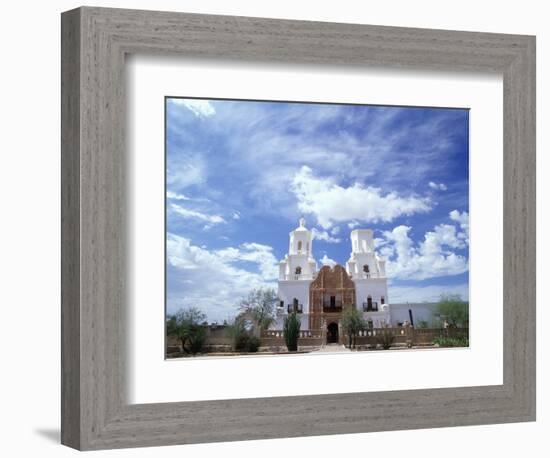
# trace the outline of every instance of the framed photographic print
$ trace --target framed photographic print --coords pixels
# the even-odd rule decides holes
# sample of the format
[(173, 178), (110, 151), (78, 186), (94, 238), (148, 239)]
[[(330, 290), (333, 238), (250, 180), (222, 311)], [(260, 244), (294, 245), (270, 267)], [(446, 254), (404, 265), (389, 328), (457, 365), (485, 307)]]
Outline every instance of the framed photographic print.
[(525, 36), (94, 8), (83, 7), (62, 15), (62, 443), (81, 450), (360, 432), (533, 420), (535, 416), (535, 39)]

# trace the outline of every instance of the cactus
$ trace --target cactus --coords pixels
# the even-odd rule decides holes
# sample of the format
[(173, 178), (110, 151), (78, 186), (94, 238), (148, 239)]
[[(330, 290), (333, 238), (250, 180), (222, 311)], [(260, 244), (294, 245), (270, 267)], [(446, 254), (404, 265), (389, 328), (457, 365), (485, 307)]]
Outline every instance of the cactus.
[(288, 351), (297, 351), (298, 347), (298, 340), (300, 332), (301, 323), (298, 317), (296, 312), (292, 312), (285, 318), (283, 328), (283, 333), (285, 341)]

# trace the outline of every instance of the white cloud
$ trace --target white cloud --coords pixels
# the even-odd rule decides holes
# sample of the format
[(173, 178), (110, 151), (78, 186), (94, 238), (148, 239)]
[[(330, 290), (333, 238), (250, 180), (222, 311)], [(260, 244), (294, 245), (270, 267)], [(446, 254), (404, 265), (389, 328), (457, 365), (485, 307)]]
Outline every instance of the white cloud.
[(451, 249), (463, 249), (467, 247), (467, 234), (457, 230), (456, 226), (445, 224), (440, 224), (435, 227), (433, 231), (426, 232), (423, 241), (416, 245), (409, 235), (410, 227), (402, 225), (396, 227), (391, 231), (383, 232), (384, 240), (379, 242), (380, 254), (388, 259), (387, 266), (388, 276), (399, 279), (406, 279), (421, 280), (435, 277), (461, 274), (468, 271), (469, 265), (467, 257), (456, 253)]
[(190, 186), (202, 184), (206, 182), (207, 176), (207, 168), (204, 157), (199, 154), (187, 153), (184, 154), (179, 151), (170, 152), (167, 165), (167, 185), (171, 192), (179, 191)]
[(412, 303), (419, 302), (437, 302), (440, 298), (442, 294), (459, 294), (463, 300), (468, 300), (469, 296), (469, 285), (465, 283), (464, 284), (454, 285), (403, 286), (391, 286), (389, 289), (389, 299), (390, 303), (404, 303), (408, 302)]
[(168, 190), (166, 195), (168, 199), (179, 200), (191, 200), (191, 199), (183, 194), (179, 193), (172, 192)]
[(234, 211), (232, 217), (233, 219), (238, 220), (240, 219), (240, 213), (236, 211)]
[(449, 215), (451, 219), (459, 224), (461, 228), (467, 236), (469, 239), (469, 213), (467, 212), (462, 212), (462, 213), (457, 210), (452, 210)]
[(339, 264), (336, 261), (330, 258), (325, 254), (324, 254), (323, 258), (321, 258), (319, 262), (323, 265), (327, 265), (331, 267), (333, 267), (337, 264)]
[(339, 226), (336, 226), (332, 227), (330, 231), (332, 235), (336, 235), (340, 233), (340, 228)]
[(278, 277), (278, 272), (279, 272), (277, 260), (273, 253), (272, 247), (266, 245), (255, 243), (245, 243), (236, 248), (231, 247), (215, 251), (216, 255), (222, 260), (227, 263), (246, 261), (257, 264), (261, 275), (264, 280), (272, 280)]
[(428, 184), (431, 189), (445, 191), (447, 190), (447, 186), (443, 183), (437, 183), (430, 181), (429, 184)]
[(177, 214), (184, 217), (186, 219), (198, 220), (199, 221), (206, 222), (208, 227), (215, 224), (226, 223), (225, 219), (221, 216), (217, 215), (211, 215), (197, 211), (188, 209), (176, 204), (171, 204), (170, 209)]
[(421, 212), (426, 212), (431, 208), (428, 198), (420, 198), (412, 196), (406, 197), (399, 196), (394, 191), (384, 194), (380, 188), (364, 187), (358, 183), (346, 188), (334, 183), (330, 178), (322, 178), (314, 176), (310, 167), (302, 166), (300, 170), (294, 177), (292, 184), (292, 190), (298, 200), (298, 207), (302, 212), (314, 214), (319, 224), (326, 229), (330, 228), (334, 222), (356, 221), (375, 222), (388, 222), (402, 215), (410, 215)]
[(216, 112), (214, 107), (208, 100), (188, 99), (184, 99), (174, 98), (169, 100), (176, 105), (183, 106), (187, 108), (195, 114), (195, 116), (205, 118), (214, 115)]
[(238, 301), (253, 288), (270, 287), (276, 288), (276, 279), (278, 275), (278, 263), (269, 246), (255, 243), (246, 243), (236, 247), (230, 247), (218, 250), (210, 250), (192, 244), (190, 239), (168, 233), (167, 238), (167, 251), (170, 287), (168, 291), (168, 311), (172, 312), (181, 307), (197, 306), (206, 313), (209, 321), (220, 320), (236, 315)]
[(341, 239), (333, 237), (326, 231), (319, 230), (315, 228), (312, 228), (311, 230), (313, 237), (314, 240), (320, 240), (324, 241), (328, 243), (340, 243)]
[(355, 221), (351, 221), (351, 222), (347, 224), (347, 225), (349, 229), (353, 229), (359, 226), (360, 224), (359, 222)]
[(375, 237), (373, 240), (375, 249), (376, 248), (380, 248), (384, 246), (387, 242), (385, 239), (381, 238), (379, 238)]

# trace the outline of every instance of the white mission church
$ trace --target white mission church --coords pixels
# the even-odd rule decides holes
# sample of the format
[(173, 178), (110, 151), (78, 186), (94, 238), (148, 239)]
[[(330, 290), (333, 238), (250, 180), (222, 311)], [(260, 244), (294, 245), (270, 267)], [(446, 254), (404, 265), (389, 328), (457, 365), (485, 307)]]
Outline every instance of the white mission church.
[[(301, 319), (301, 330), (322, 330), (326, 332), (328, 341), (338, 341), (339, 328), (343, 309), (352, 306), (362, 312), (364, 319), (377, 328), (387, 325), (396, 325), (413, 318), (411, 308), (412, 304), (399, 304), (394, 311), (389, 299), (386, 272), (385, 260), (376, 253), (374, 246), (373, 233), (372, 229), (356, 229), (351, 232), (351, 252), (345, 268), (340, 265), (318, 267), (313, 254), (313, 233), (305, 227), (305, 220), (301, 217), (298, 227), (289, 234), (289, 252), (279, 264), (278, 297), (277, 320), (272, 329), (281, 329), (285, 315), (296, 309)], [(424, 304), (418, 310), (417, 319), (426, 319), (432, 312), (433, 304)]]

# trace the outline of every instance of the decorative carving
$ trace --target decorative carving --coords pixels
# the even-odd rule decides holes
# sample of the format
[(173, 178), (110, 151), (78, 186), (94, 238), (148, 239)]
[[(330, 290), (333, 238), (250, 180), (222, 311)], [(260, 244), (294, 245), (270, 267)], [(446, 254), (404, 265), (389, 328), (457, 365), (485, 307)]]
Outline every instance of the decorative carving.
[(329, 312), (331, 318), (338, 322), (343, 309), (348, 306), (355, 306), (356, 299), (355, 292), (355, 285), (344, 268), (340, 264), (333, 267), (323, 266), (310, 286), (310, 329), (321, 329), (323, 325), (323, 316)]

